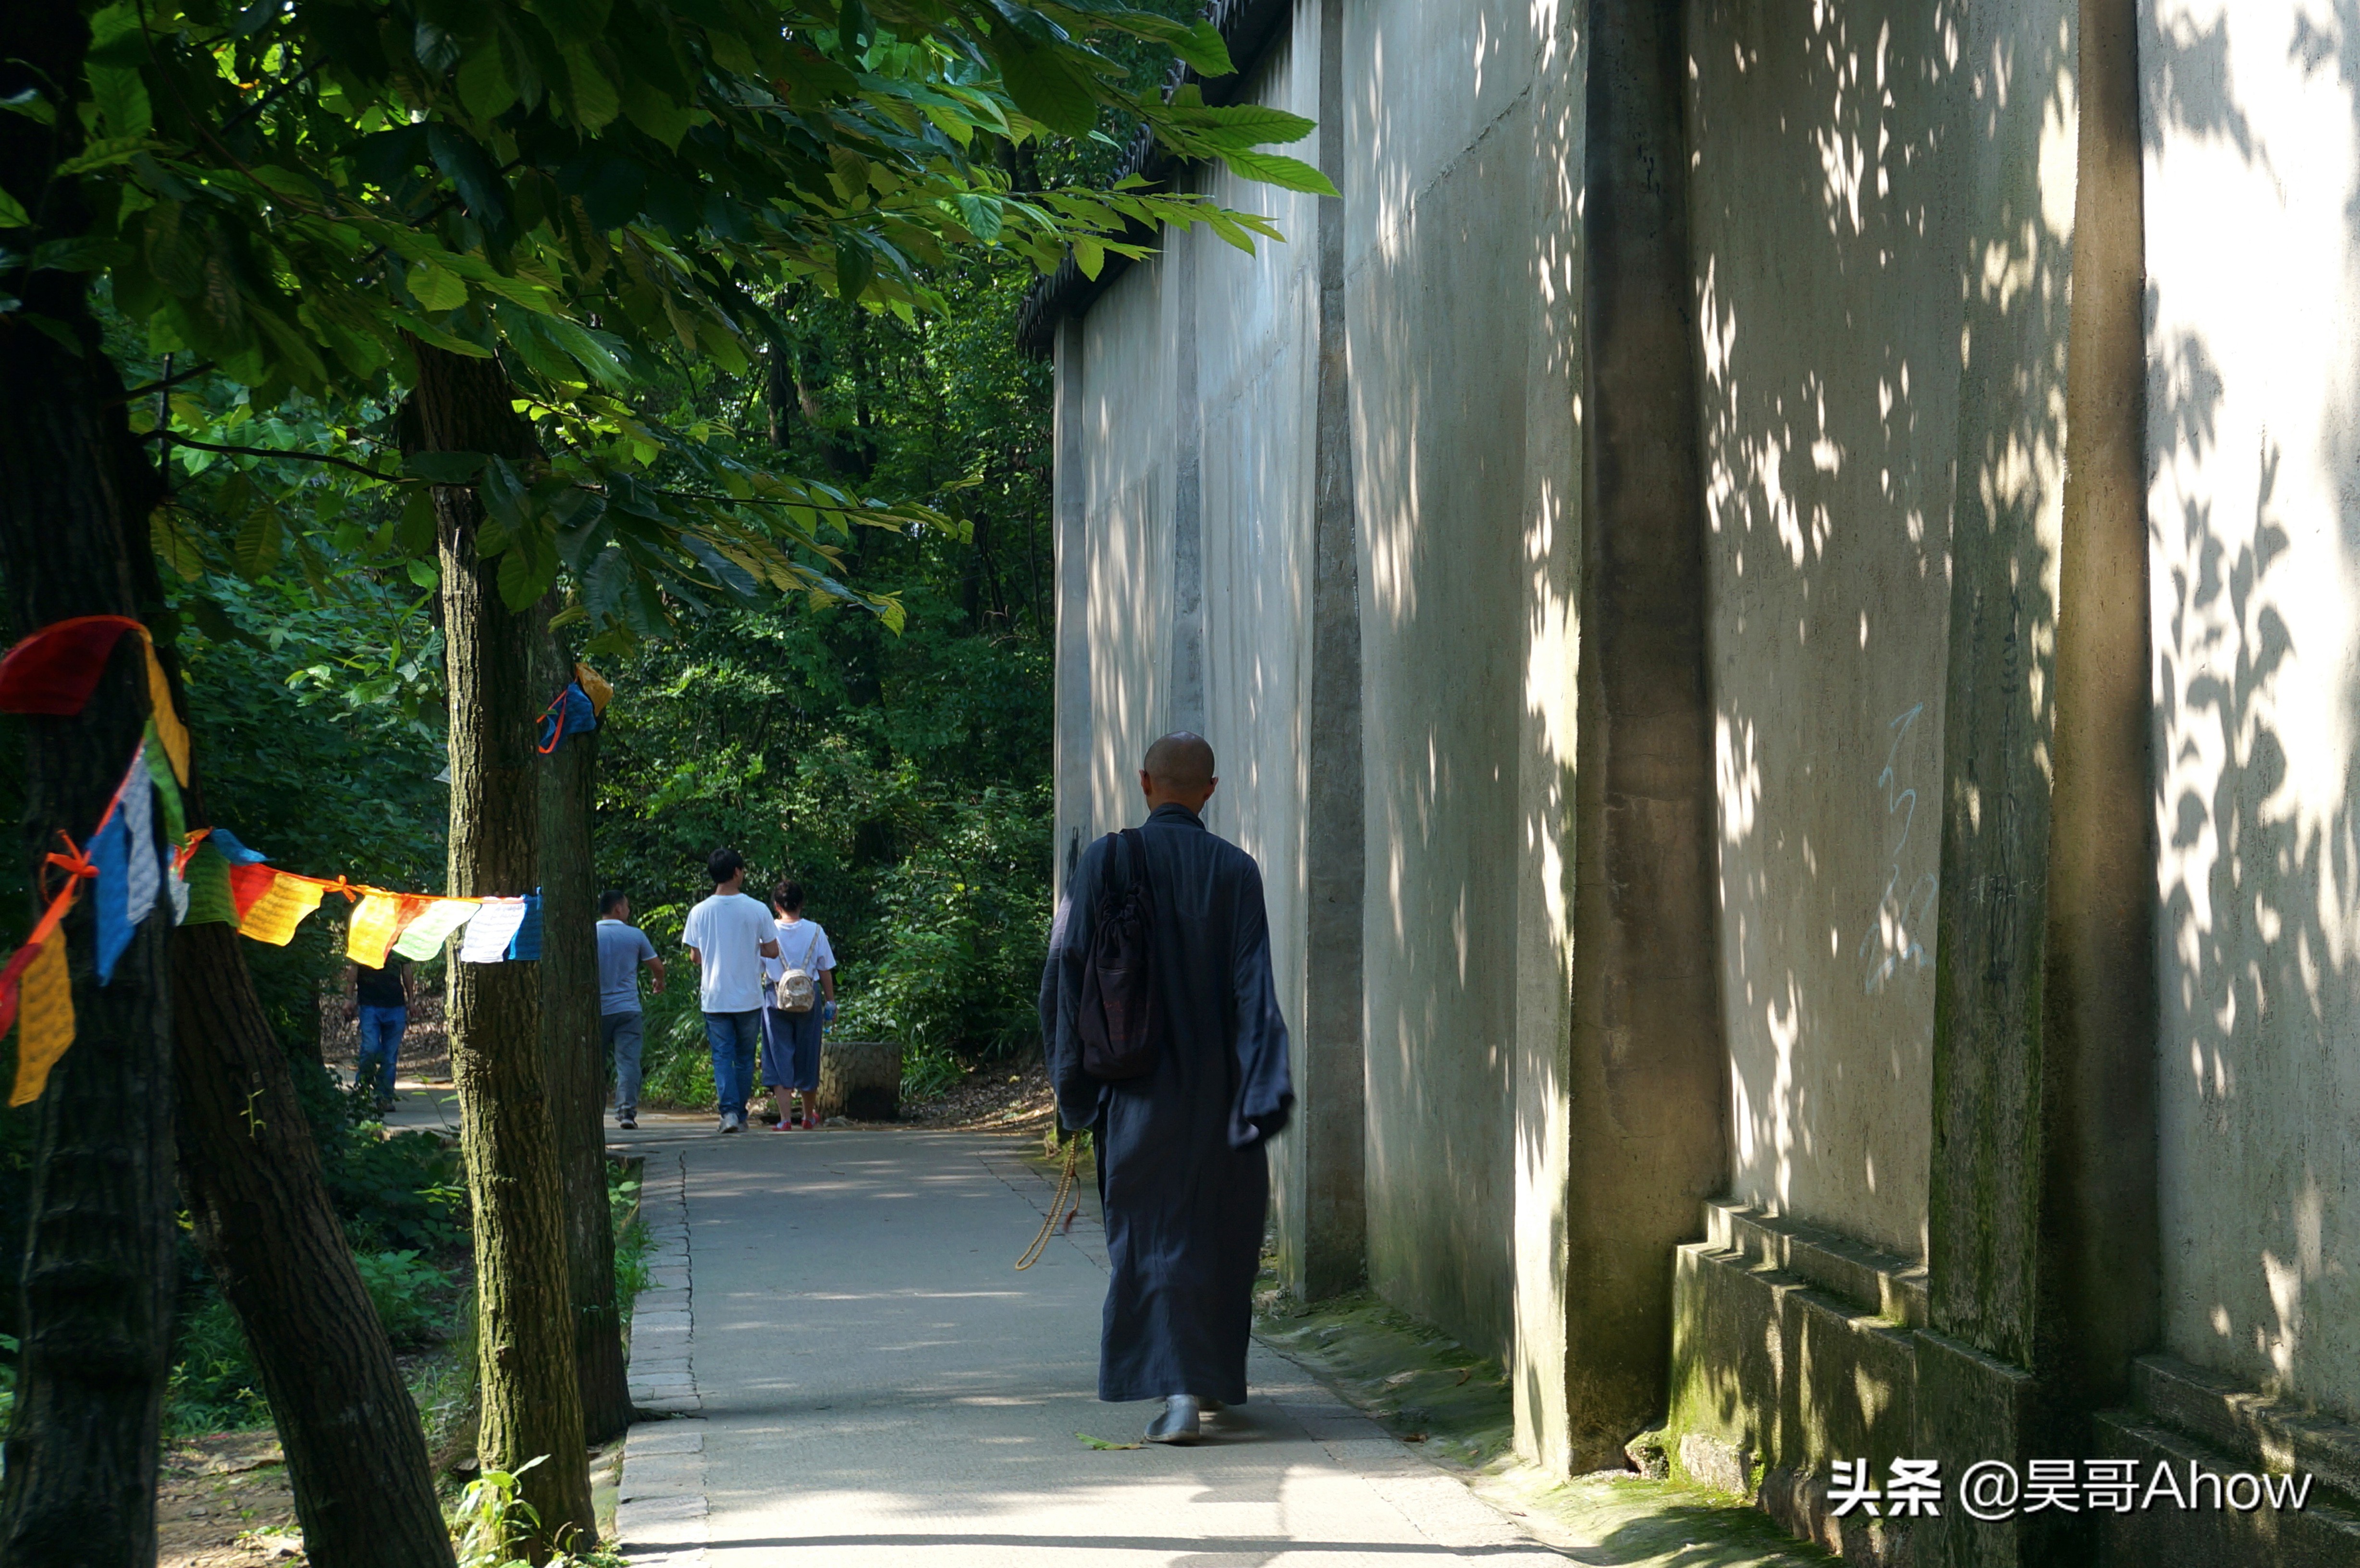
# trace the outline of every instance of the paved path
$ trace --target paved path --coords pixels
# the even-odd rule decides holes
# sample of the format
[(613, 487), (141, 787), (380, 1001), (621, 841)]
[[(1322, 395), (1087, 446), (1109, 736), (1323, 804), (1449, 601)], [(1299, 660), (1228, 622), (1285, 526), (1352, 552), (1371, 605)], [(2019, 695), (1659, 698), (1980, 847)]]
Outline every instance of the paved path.
[(1218, 1438), (1194, 1449), (1090, 1450), (1075, 1433), (1133, 1442), (1153, 1407), (1098, 1405), (1093, 1392), (1104, 1265), (1100, 1232), (1087, 1217), (1022, 1275), (1011, 1267), (1038, 1228), (1050, 1189), (1012, 1140), (969, 1134), (855, 1131), (713, 1137), (710, 1119), (650, 1119), (616, 1138), (649, 1159), (643, 1210), (656, 1232), (658, 1290), (642, 1298), (633, 1334), (635, 1399), (672, 1414), (634, 1426), (627, 1452), (617, 1530), (634, 1563), (739, 1568), (1243, 1568), (1478, 1563), (1516, 1568), (1565, 1562), (1259, 1345), (1250, 1365), (1252, 1401), (1217, 1421)]

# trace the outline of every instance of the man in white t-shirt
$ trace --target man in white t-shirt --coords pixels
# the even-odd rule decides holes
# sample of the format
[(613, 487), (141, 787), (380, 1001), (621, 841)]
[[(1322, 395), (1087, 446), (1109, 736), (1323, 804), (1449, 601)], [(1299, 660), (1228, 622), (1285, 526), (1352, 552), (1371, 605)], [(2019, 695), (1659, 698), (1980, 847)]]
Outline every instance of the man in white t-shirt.
[(742, 1131), (760, 1033), (765, 959), (780, 955), (771, 912), (759, 901), (741, 892), (746, 864), (735, 851), (716, 850), (707, 862), (715, 893), (690, 910), (683, 939), (699, 970), (701, 997), (717, 1094), (721, 1134)]

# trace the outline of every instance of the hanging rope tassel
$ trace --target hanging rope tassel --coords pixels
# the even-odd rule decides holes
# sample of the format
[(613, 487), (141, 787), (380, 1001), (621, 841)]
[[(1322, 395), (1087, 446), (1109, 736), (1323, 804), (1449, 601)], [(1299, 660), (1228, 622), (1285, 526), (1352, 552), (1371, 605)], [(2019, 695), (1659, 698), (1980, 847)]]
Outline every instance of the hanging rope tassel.
[(1068, 1196), (1073, 1196), (1077, 1179), (1076, 1171), (1080, 1140), (1077, 1134), (1066, 1143), (1064, 1161), (1055, 1193), (1041, 1231), (1014, 1267), (1017, 1271), (1024, 1271), (1039, 1259), (1056, 1230), (1061, 1218), (1068, 1227), (1078, 1212), (1078, 1198), (1075, 1200), (1073, 1213), (1064, 1212)]

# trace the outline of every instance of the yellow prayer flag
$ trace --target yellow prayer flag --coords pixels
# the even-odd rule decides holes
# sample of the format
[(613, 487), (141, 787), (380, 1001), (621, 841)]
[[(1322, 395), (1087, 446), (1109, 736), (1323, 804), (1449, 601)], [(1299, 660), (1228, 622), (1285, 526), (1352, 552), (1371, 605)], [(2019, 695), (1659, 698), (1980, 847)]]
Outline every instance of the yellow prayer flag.
[(316, 909), (328, 885), (315, 879), (279, 872), (268, 890), (246, 906), (240, 921), (239, 933), (253, 940), (275, 945), (287, 945), (302, 920)]
[(140, 632), (146, 655), (149, 695), (153, 722), (170, 762), (173, 774), (183, 786), (188, 782), (190, 765), (190, 738), (174, 708), (169, 684), (144, 626)]
[(375, 969), (383, 967), (400, 922), (403, 901), (398, 895), (373, 891), (365, 896), (354, 910), (348, 923), (347, 957), (356, 965)]
[(64, 934), (53, 932), (23, 975), (18, 1018), (19, 1032), (17, 1073), (9, 1103), (12, 1107), (27, 1105), (39, 1098), (51, 1068), (75, 1040), (75, 1025)]

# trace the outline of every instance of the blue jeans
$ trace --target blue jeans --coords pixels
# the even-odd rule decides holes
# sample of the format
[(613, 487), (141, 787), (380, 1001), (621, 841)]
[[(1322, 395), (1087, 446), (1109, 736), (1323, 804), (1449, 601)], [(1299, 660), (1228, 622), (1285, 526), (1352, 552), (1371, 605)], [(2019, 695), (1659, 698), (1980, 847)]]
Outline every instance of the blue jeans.
[(393, 1098), (399, 1047), (406, 1029), (407, 1007), (362, 1005), (357, 1007), (359, 1050), (354, 1085), (370, 1089), (375, 1099), (387, 1100)]
[(610, 1052), (617, 1082), (615, 1105), (617, 1116), (634, 1116), (642, 1083), (643, 1015), (638, 1011), (603, 1014), (601, 1019), (602, 1035)]
[(760, 1009), (725, 1013), (704, 1013), (720, 1114), (743, 1118), (749, 1097), (755, 1061), (760, 1037)]

